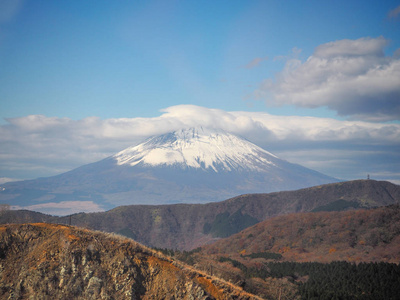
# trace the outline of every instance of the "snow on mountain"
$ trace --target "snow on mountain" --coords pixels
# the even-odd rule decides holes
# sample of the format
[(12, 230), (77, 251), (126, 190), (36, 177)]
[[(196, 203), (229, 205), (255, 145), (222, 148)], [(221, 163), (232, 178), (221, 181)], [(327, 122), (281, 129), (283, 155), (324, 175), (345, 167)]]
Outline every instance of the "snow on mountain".
[(176, 165), (183, 169), (190, 168), (208, 170), (212, 170), (216, 172), (223, 171), (238, 171), (242, 170), (255, 171), (262, 171), (274, 164), (271, 159), (278, 157), (261, 148), (247, 141), (232, 134), (219, 130), (213, 130), (200, 127), (196, 128), (184, 129), (163, 135), (150, 138), (142, 144), (128, 148), (120, 152), (113, 156), (117, 161), (118, 165), (128, 165), (133, 166), (137, 165), (154, 167), (159, 166), (169, 166)]
[(221, 201), (241, 194), (270, 192), (296, 189), (334, 182), (338, 180), (302, 166), (285, 161), (242, 138), (220, 130), (198, 127), (189, 129), (184, 129), (150, 138), (141, 144), (128, 148), (112, 156), (97, 162), (85, 165), (65, 173), (55, 176), (25, 181), (5, 183), (0, 192), (0, 203), (6, 203), (19, 208), (33, 209), (37, 211), (62, 215), (65, 207), (73, 206), (79, 211), (86, 211), (112, 208), (119, 205), (146, 204), (199, 203)]

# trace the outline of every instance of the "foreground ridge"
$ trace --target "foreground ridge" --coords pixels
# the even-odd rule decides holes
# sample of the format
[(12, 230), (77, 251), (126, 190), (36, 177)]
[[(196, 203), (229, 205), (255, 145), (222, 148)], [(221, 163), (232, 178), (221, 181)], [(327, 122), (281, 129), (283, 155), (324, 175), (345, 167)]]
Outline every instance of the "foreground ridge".
[(247, 293), (235, 286), (217, 278), (198, 271), (131, 240), (117, 235), (91, 231), (70, 226), (42, 223), (0, 226), (0, 298), (14, 297), (20, 299), (31, 297), (38, 298), (47, 297), (53, 299), (192, 299), (258, 299), (257, 297)]

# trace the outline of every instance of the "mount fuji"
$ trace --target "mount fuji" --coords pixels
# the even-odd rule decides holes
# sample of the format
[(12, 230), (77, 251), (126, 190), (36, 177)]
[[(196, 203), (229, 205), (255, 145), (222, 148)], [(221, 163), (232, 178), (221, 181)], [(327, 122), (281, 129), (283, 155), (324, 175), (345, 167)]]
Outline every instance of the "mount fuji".
[(60, 175), (32, 180), (13, 182), (2, 185), (0, 193), (0, 203), (6, 203), (18, 208), (31, 207), (38, 211), (51, 213), (45, 208), (58, 207), (85, 203), (94, 203), (103, 209), (109, 209), (119, 205), (142, 204), (202, 203), (218, 201), (242, 194), (251, 193), (264, 193), (276, 191), (297, 189), (326, 183), (337, 182), (338, 180), (302, 166), (290, 163), (240, 137), (221, 130), (198, 127), (185, 129), (150, 138), (138, 145), (130, 147), (101, 161), (86, 165)]
[(201, 127), (185, 130), (181, 130), (156, 137), (151, 138), (140, 145), (128, 148), (120, 152), (113, 156), (116, 160), (118, 165), (142, 166), (155, 167), (175, 167), (183, 170), (196, 169), (208, 172), (215, 172), (215, 173), (252, 171), (259, 172), (265, 171), (274, 165), (273, 160), (277, 160), (276, 156), (249, 142), (232, 134), (227, 133), (220, 130), (212, 130)]

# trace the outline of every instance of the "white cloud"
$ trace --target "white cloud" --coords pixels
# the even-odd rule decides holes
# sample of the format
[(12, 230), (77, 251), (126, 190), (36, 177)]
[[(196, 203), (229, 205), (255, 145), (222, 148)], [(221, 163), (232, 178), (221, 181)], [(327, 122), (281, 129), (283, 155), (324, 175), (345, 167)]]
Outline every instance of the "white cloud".
[[(387, 124), (358, 121), (343, 121), (325, 118), (289, 116), (277, 116), (266, 113), (254, 112), (230, 112), (191, 105), (179, 105), (163, 109), (160, 116), (152, 118), (130, 118), (101, 120), (95, 116), (79, 120), (41, 116), (28, 116), (19, 118), (7, 119), (7, 124), (0, 126), (0, 176), (14, 178), (30, 178), (54, 175), (88, 163), (100, 160), (125, 148), (136, 144), (148, 137), (187, 127), (197, 126), (216, 127), (242, 136), (271, 152), (278, 154), (282, 153), (281, 157), (296, 162), (302, 162), (292, 158), (301, 156), (299, 151), (307, 150), (310, 156), (304, 165), (311, 167), (315, 165), (315, 155), (308, 150), (312, 148), (321, 153), (322, 159), (318, 159), (318, 171), (345, 178), (352, 178), (351, 174), (330, 174), (333, 153), (327, 151), (346, 150), (357, 147), (365, 150), (378, 145), (383, 148), (395, 148), (400, 146), (400, 124)], [(399, 166), (398, 158), (393, 164)]]
[(313, 55), (303, 62), (298, 59), (291, 59), (287, 61), (284, 70), (276, 76), (275, 80), (266, 79), (255, 93), (256, 98), (264, 98), (269, 103), (280, 105), (286, 104), (309, 108), (326, 107), (336, 111), (339, 115), (371, 121), (377, 121), (400, 120), (400, 59), (394, 56), (390, 57), (384, 55), (383, 49), (389, 42), (382, 37), (377, 38), (361, 38), (357, 40), (342, 40), (328, 43), (318, 46), (315, 50)]
[(348, 39), (331, 42), (318, 46), (315, 51), (314, 54), (315, 57), (324, 58), (351, 57), (369, 56), (378, 57), (384, 57), (383, 49), (388, 43), (388, 41), (382, 37), (374, 39), (370, 38), (361, 38), (357, 40), (348, 40)]

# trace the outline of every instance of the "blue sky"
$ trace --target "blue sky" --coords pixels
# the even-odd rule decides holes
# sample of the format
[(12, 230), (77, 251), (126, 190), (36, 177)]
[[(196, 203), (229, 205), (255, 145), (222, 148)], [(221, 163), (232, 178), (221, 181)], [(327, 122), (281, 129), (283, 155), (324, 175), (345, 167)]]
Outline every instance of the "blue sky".
[[(53, 175), (106, 156), (138, 142), (147, 135), (160, 133), (191, 122), (180, 122), (189, 115), (195, 120), (199, 111), (198, 122), (206, 115), (221, 116), (228, 112), (257, 121), (264, 131), (260, 133), (246, 126), (232, 128), (225, 124), (220, 125), (252, 138), (258, 144), (284, 158), (341, 178), (354, 179), (369, 171), (359, 168), (372, 158), (375, 164), (371, 169), (375, 177), (400, 182), (400, 175), (395, 169), (399, 167), (400, 131), (400, 87), (399, 65), (400, 53), (400, 1), (75, 1), (3, 0), (0, 7), (0, 177), (21, 179)], [(117, 126), (120, 140), (112, 145), (100, 146), (117, 138), (104, 129), (111, 124)], [(141, 120), (148, 125), (140, 132), (126, 124), (135, 124)], [(313, 116), (314, 128), (307, 127), (308, 121), (299, 117)], [(160, 118), (174, 121), (155, 128)], [(340, 157), (342, 163), (328, 159), (327, 155)], [(269, 141), (264, 132), (272, 132), (275, 138)], [(351, 170), (349, 162), (358, 161)], [(360, 159), (361, 150), (367, 161)], [(303, 133), (296, 137), (296, 128)], [(122, 127), (131, 134), (121, 133)]]
[[(384, 50), (390, 55), (400, 47), (400, 24), (398, 19), (388, 18), (389, 11), (400, 5), (399, 1), (148, 1), (45, 1), (20, 1), (19, 5), (1, 22), (0, 67), (0, 82), (1, 118), (7, 118), (35, 114), (80, 119), (89, 116), (98, 116), (102, 118), (135, 117), (146, 117), (159, 115), (158, 110), (172, 105), (191, 104), (228, 110), (265, 111), (284, 114), (297, 112), (292, 107), (272, 108), (250, 96), (264, 78), (271, 78), (284, 67), (284, 56), (293, 55), (292, 48), (302, 49), (298, 56), (305, 58), (311, 55), (317, 46), (335, 40), (383, 36), (391, 42)], [(246, 68), (256, 58), (264, 59), (257, 66)], [(323, 112), (310, 110), (302, 114), (315, 115)], [(335, 117), (335, 112), (324, 112)]]

